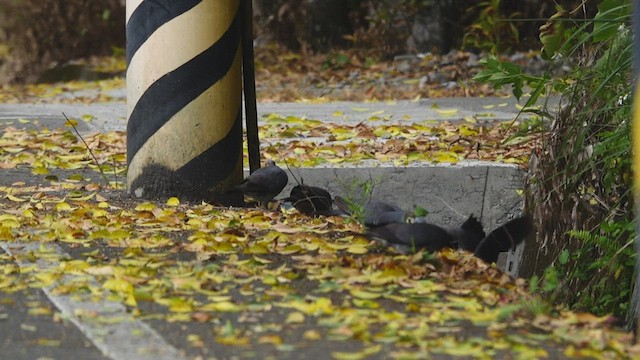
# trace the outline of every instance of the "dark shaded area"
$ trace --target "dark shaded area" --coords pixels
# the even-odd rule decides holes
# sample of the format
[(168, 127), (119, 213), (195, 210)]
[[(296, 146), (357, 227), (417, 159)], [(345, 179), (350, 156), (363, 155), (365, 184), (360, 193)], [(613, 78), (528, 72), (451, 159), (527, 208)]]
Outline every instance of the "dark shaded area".
[[(406, 53), (425, 52), (436, 52), (445, 53), (453, 49), (464, 47), (477, 48), (486, 42), (497, 42), (498, 49), (526, 50), (539, 48), (538, 29), (555, 12), (557, 3), (570, 11), (581, 5), (580, 1), (527, 0), (521, 1), (480, 2), (473, 0), (428, 0), (424, 1), (404, 0), (326, 0), (322, 1), (302, 0), (254, 0), (258, 38), (272, 39), (292, 50), (308, 50), (314, 52), (324, 52), (346, 47), (357, 48), (388, 57)], [(590, 0), (584, 5), (588, 9), (596, 9), (597, 1)]]
[(36, 82), (41, 83), (48, 83), (65, 82), (77, 80), (92, 81), (108, 79), (117, 76), (124, 76), (123, 72), (116, 73), (99, 71), (94, 70), (91, 66), (80, 64), (66, 64), (43, 71), (37, 78)]
[(67, 0), (45, 1), (33, 0), (11, 1), (2, 0), (0, 4), (0, 43), (5, 41), (10, 50), (9, 56), (3, 60), (0, 56), (0, 83), (11, 82), (32, 82), (37, 80), (40, 72), (52, 66), (62, 65), (71, 60), (103, 55), (112, 55), (115, 48), (125, 48), (125, 33), (123, 23), (125, 16), (124, 0), (87, 1), (83, 0)]
[[(89, 169), (83, 169), (69, 170), (53, 168), (54, 169), (49, 169), (49, 175), (32, 175), (32, 168), (22, 167), (11, 169), (4, 169), (0, 170), (0, 186), (10, 186), (15, 183), (24, 183), (24, 186), (45, 186), (54, 185), (69, 178), (71, 176), (81, 175), (86, 181), (97, 183), (103, 183), (104, 181), (100, 173)], [(122, 176), (118, 179), (113, 178), (110, 174), (106, 174), (109, 180), (122, 180)], [(47, 178), (56, 180), (47, 180)]]
[[(498, 49), (525, 50), (540, 48), (538, 28), (555, 12), (556, 2), (568, 10), (576, 9), (582, 2), (575, 0), (558, 1), (546, 0), (500, 1), (496, 9), (493, 3), (468, 0), (253, 0), (256, 46), (262, 46), (274, 41), (292, 50), (305, 52), (326, 53), (346, 48), (358, 49), (375, 57), (392, 57), (396, 55), (419, 52), (445, 52), (463, 47), (475, 49), (489, 42), (497, 42)], [(0, 0), (0, 42), (8, 45), (10, 52), (6, 58), (0, 57), (0, 82), (32, 82), (38, 80), (40, 72), (52, 66), (61, 66), (72, 60), (122, 53), (125, 46), (125, 0), (88, 1), (80, 0), (58, 0), (42, 2), (35, 0), (14, 1)], [(597, 1), (587, 0), (584, 7), (589, 14), (595, 12)], [(527, 18), (534, 21), (518, 21)]]
[[(242, 194), (238, 191), (232, 191), (224, 193), (220, 193), (197, 191), (172, 171), (164, 167), (153, 165), (143, 176), (139, 177), (140, 181), (145, 181), (144, 192), (142, 199), (159, 200), (163, 201), (174, 196), (185, 202), (196, 202), (207, 201), (217, 205), (234, 206), (240, 207), (245, 206)], [(33, 175), (30, 168), (23, 167), (15, 169), (5, 169), (0, 171), (0, 186), (10, 186), (17, 183), (24, 183), (24, 186), (56, 186), (59, 182), (63, 182), (70, 178), (80, 175), (89, 183), (104, 184), (104, 179), (100, 173), (89, 169), (66, 170), (53, 168), (49, 170), (49, 175)], [(120, 190), (107, 190), (105, 194), (119, 201), (125, 201), (129, 199), (136, 201), (134, 194), (130, 194), (124, 189)], [(122, 177), (115, 178), (112, 174), (105, 174), (109, 181), (124, 181)], [(132, 189), (136, 188), (137, 182), (133, 183)]]
[(145, 167), (142, 173), (132, 182), (130, 192), (132, 197), (146, 199), (165, 200), (170, 197), (177, 197), (182, 200), (189, 201), (208, 201), (218, 205), (231, 206), (244, 206), (243, 195), (239, 192), (213, 192), (203, 187), (195, 186), (184, 177), (162, 165), (153, 164)]

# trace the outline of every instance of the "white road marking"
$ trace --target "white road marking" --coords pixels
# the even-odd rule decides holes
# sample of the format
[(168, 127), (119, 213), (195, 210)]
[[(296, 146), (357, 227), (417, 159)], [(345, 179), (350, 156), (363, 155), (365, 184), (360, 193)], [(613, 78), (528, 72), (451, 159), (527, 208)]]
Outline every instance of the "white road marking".
[[(97, 301), (92, 300), (90, 295), (61, 295), (53, 294), (54, 285), (42, 289), (46, 295), (59, 310), (64, 318), (69, 320), (76, 325), (79, 329), (104, 355), (114, 360), (179, 360), (186, 359), (184, 355), (174, 347), (166, 342), (159, 334), (146, 324), (133, 318), (122, 304), (104, 299)], [(54, 253), (61, 257), (70, 257), (60, 247), (54, 244), (10, 242), (0, 242), (0, 247), (7, 253), (15, 258), (20, 267), (24, 267), (36, 265), (39, 270), (45, 270), (58, 265), (58, 262), (39, 257), (35, 262), (29, 260), (33, 256), (23, 256), (31, 254), (37, 255), (43, 249), (47, 252)], [(68, 275), (59, 280), (62, 284), (73, 276)], [(95, 279), (90, 279), (91, 285), (99, 286)], [(96, 316), (82, 318), (82, 314), (91, 314)]]

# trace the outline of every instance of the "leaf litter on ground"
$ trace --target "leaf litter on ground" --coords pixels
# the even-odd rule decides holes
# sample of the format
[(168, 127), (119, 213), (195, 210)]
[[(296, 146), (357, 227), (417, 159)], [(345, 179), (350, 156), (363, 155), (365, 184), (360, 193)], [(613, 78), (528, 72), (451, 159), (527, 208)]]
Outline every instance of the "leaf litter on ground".
[[(271, 347), (282, 353), (318, 344), (353, 342), (357, 347), (330, 352), (335, 359), (360, 359), (384, 353), (394, 358), (413, 358), (431, 355), (494, 358), (509, 354), (518, 358), (569, 357), (623, 358), (638, 355), (638, 348), (630, 345), (630, 335), (610, 329), (611, 320), (551, 307), (549, 312), (536, 311), (535, 302), (542, 301), (528, 293), (525, 280), (512, 278), (466, 252), (447, 250), (433, 254), (398, 255), (359, 235), (363, 230), (358, 223), (342, 217), (310, 218), (291, 210), (230, 209), (216, 207), (208, 203), (190, 204), (173, 197), (165, 202), (136, 201), (90, 179), (96, 170), (86, 150), (69, 130), (22, 130), (10, 127), (4, 129), (0, 161), (5, 172), (43, 168), (36, 174), (39, 184), (16, 182), (0, 186), (0, 235), (5, 242), (43, 243), (41, 249), (27, 255), (33, 266), (18, 267), (8, 255), (0, 256), (0, 292), (18, 292), (26, 288), (50, 286), (60, 294), (83, 294), (118, 301), (126, 305), (135, 316), (155, 322), (204, 324), (213, 330), (188, 339), (192, 345), (201, 342), (239, 349)], [(124, 176), (124, 133), (91, 134), (85, 139), (100, 160)], [(297, 119), (291, 121), (311, 133), (332, 127), (311, 120)], [(432, 137), (460, 137), (460, 127), (446, 125), (433, 132)], [(47, 250), (46, 244), (53, 242), (64, 247), (71, 257), (61, 257)], [(414, 139), (419, 137), (420, 128), (392, 129)], [(60, 265), (39, 269), (35, 262), (44, 257)], [(50, 177), (53, 171), (78, 172), (73, 176)], [(465, 123), (465, 135), (472, 131), (492, 133)], [(267, 138), (278, 134), (267, 125), (261, 129)], [(96, 279), (97, 286), (90, 285), (88, 278)], [(283, 122), (279, 117), (274, 122), (281, 126)], [(367, 131), (362, 128), (341, 131)]]
[[(59, 293), (106, 297), (124, 303), (137, 318), (160, 323), (189, 323), (191, 328), (206, 326), (207, 332), (181, 334), (194, 352), (204, 356), (206, 344), (238, 349), (271, 348), (282, 354), (320, 344), (352, 344), (329, 353), (335, 359), (360, 359), (385, 354), (393, 358), (416, 358), (462, 356), (489, 359), (503, 356), (525, 358), (591, 357), (596, 358), (633, 358), (640, 354), (639, 347), (630, 345), (631, 335), (611, 329), (611, 318), (574, 313), (552, 305), (540, 306), (544, 301), (528, 293), (525, 280), (511, 278), (467, 253), (447, 250), (434, 254), (397, 255), (358, 235), (363, 229), (354, 221), (336, 217), (311, 219), (292, 210), (224, 209), (207, 203), (189, 204), (173, 198), (166, 202), (143, 202), (124, 197), (121, 190), (126, 168), (125, 133), (87, 134), (85, 138), (106, 173), (116, 174), (109, 187), (94, 180), (97, 169), (86, 149), (70, 129), (26, 130), (19, 123), (4, 127), (0, 145), (0, 170), (8, 171), (28, 170), (40, 183), (20, 181), (0, 185), (0, 239), (43, 245), (26, 257), (33, 265), (20, 268), (9, 255), (0, 254), (0, 292), (17, 293), (27, 288), (53, 287)], [(535, 137), (505, 142), (515, 131), (513, 126), (469, 121), (433, 124), (426, 119), (418, 123), (385, 122), (383, 116), (372, 115), (371, 121), (349, 125), (271, 114), (260, 129), (265, 156), (291, 161), (294, 166), (382, 161), (402, 166), (417, 161), (456, 162), (465, 159), (494, 160), (524, 164)], [(462, 82), (467, 85), (450, 89), (420, 81), (419, 73), (429, 70), (419, 65), (413, 74), (390, 69), (398, 64), (361, 65), (355, 57), (331, 74), (317, 70), (321, 58), (299, 59), (294, 56), (276, 67), (268, 50), (258, 56), (258, 88), (262, 101), (305, 101), (399, 99), (458, 95), (491, 94), (493, 90)], [(83, 96), (84, 88), (106, 90), (124, 86), (121, 78), (103, 81), (5, 87), (0, 92), (0, 101), (89, 102), (113, 101), (107, 95)], [(60, 256), (48, 250), (47, 243), (61, 244), (72, 257)], [(42, 269), (35, 262), (43, 257), (60, 265)], [(42, 304), (33, 304), (32, 312), (45, 315)], [(433, 67), (441, 63), (431, 58), (422, 63)], [(392, 75), (383, 81), (375, 81), (384, 72)], [(97, 286), (89, 285), (88, 278), (96, 279)], [(80, 96), (64, 95), (77, 90)], [(468, 55), (456, 54), (464, 62)]]
[[(426, 120), (412, 123), (390, 122), (370, 124), (362, 122), (350, 124), (270, 114), (259, 128), (262, 152), (269, 158), (286, 160), (293, 167), (312, 167), (329, 164), (333, 166), (350, 166), (368, 162), (387, 163), (396, 166), (404, 166), (419, 162), (454, 163), (464, 160), (484, 160), (524, 165), (537, 139), (534, 135), (527, 137), (527, 141), (509, 142), (504, 141), (516, 134), (517, 128), (509, 123), (467, 121), (459, 122), (437, 122)], [(23, 129), (18, 122), (4, 127), (0, 143), (0, 169), (10, 169), (18, 167), (30, 167), (34, 175), (46, 175), (51, 168), (70, 169), (89, 167), (99, 170), (86, 147), (70, 129)], [(85, 134), (85, 138), (91, 150), (95, 152), (103, 172), (123, 174), (126, 170), (126, 134), (120, 130), (104, 133)], [(245, 142), (245, 161), (247, 147)]]
[[(354, 50), (344, 50), (339, 54), (346, 60), (335, 65), (331, 60), (336, 54), (303, 54), (290, 52), (276, 45), (269, 44), (255, 48), (257, 93), (259, 102), (296, 102), (359, 101), (412, 100), (428, 98), (492, 96), (508, 94), (496, 90), (489, 85), (471, 80), (482, 69), (479, 62), (481, 55), (463, 51), (453, 51), (442, 55), (430, 53), (387, 60)], [(124, 97), (111, 95), (110, 90), (123, 88), (126, 63), (123, 56), (93, 58), (85, 61), (75, 61), (73, 65), (84, 65), (90, 71), (117, 74), (111, 79), (92, 81), (81, 80), (49, 84), (9, 85), (0, 85), (0, 103), (100, 102), (125, 101)], [(545, 63), (539, 59), (539, 52), (533, 51), (503, 57), (503, 59), (516, 63), (532, 73), (539, 73)]]

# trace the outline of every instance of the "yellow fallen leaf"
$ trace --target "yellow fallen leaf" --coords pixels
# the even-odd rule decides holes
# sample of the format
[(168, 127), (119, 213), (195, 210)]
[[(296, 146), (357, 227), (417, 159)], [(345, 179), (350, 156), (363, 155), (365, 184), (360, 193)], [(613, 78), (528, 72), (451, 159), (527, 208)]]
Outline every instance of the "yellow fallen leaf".
[(369, 250), (367, 246), (365, 245), (352, 245), (347, 248), (346, 251), (352, 254), (365, 254), (369, 252)]
[(85, 114), (81, 116), (81, 119), (86, 122), (90, 122), (92, 120), (96, 118), (92, 115), (88, 114)]
[(109, 279), (104, 283), (102, 287), (117, 293), (123, 294), (127, 294), (132, 293), (134, 289), (133, 285), (129, 282), (125, 280), (121, 279), (113, 278), (114, 279)]
[(251, 340), (247, 337), (240, 337), (233, 335), (229, 336), (216, 337), (215, 340), (221, 344), (225, 345), (238, 346), (245, 346), (249, 344)]
[(20, 226), (20, 222), (17, 216), (9, 214), (0, 214), (0, 226), (10, 228), (19, 228)]
[(290, 324), (296, 324), (303, 323), (305, 319), (305, 315), (299, 312), (291, 312), (287, 317), (285, 321), (285, 323)]
[(167, 200), (166, 205), (169, 206), (174, 207), (179, 205), (180, 204), (180, 200), (176, 197), (172, 197)]
[(380, 308), (380, 304), (377, 302), (369, 300), (359, 299), (354, 299), (353, 302), (354, 305), (361, 308), (371, 309), (375, 309)]
[(47, 168), (45, 167), (34, 167), (33, 169), (32, 167), (31, 173), (35, 175), (47, 175), (49, 172)]
[(350, 291), (353, 296), (357, 298), (362, 299), (371, 300), (380, 298), (383, 294), (371, 292), (359, 290), (355, 289), (357, 290), (352, 290)]
[(79, 122), (75, 119), (67, 119), (67, 120), (64, 125), (64, 126), (69, 127), (77, 127), (78, 123)]
[(246, 249), (245, 253), (252, 254), (269, 254), (269, 251), (267, 247), (261, 244), (255, 244), (250, 246)]
[(148, 202), (147, 202), (137, 205), (135, 208), (136, 211), (151, 211), (156, 208), (156, 205), (152, 203)]
[(43, 307), (41, 306), (39, 307), (29, 308), (28, 313), (30, 315), (38, 316), (39, 315), (50, 315), (53, 313), (52, 312), (51, 308), (47, 307)]
[(7, 194), (6, 197), (8, 199), (14, 202), (23, 202), (28, 201), (27, 199), (23, 199), (15, 196), (11, 194)]
[(451, 152), (439, 151), (438, 151), (434, 153), (434, 155), (433, 160), (437, 162), (444, 163), (457, 163), (458, 161), (458, 157), (456, 153)]
[(307, 340), (320, 340), (322, 337), (319, 331), (315, 330), (308, 330), (303, 333), (303, 338)]
[(57, 211), (64, 212), (72, 210), (72, 208), (68, 203), (64, 202), (60, 202), (55, 205), (55, 208)]
[(382, 345), (376, 345), (363, 349), (362, 351), (358, 352), (349, 353), (345, 352), (331, 352), (332, 357), (338, 360), (358, 360), (366, 358), (377, 353), (382, 349)]
[(285, 255), (289, 255), (297, 253), (301, 251), (302, 249), (300, 246), (296, 245), (290, 245), (281, 250), (278, 251), (278, 253)]
[(258, 343), (261, 344), (268, 344), (279, 345), (283, 343), (282, 339), (280, 336), (276, 335), (263, 335), (258, 338)]
[(112, 266), (108, 265), (106, 266), (94, 266), (84, 269), (84, 272), (91, 275), (112, 275), (114, 274), (114, 270)]
[(435, 111), (439, 114), (443, 116), (453, 116), (457, 114), (459, 110), (457, 109), (453, 109), (435, 109)]
[(87, 195), (83, 196), (74, 196), (72, 198), (70, 193), (70, 199), (76, 201), (86, 201), (93, 198), (96, 194), (97, 193), (93, 192)]
[(198, 310), (203, 311), (207, 311), (230, 312), (237, 312), (241, 310), (239, 306), (229, 301), (222, 301), (220, 302), (215, 302), (206, 304), (202, 306), (198, 307)]
[(107, 209), (110, 207), (109, 203), (104, 200), (100, 200), (99, 198), (103, 198), (99, 195), (97, 195), (96, 198), (96, 200), (100, 201), (97, 206), (101, 209)]
[(184, 298), (175, 297), (170, 299), (164, 304), (169, 306), (169, 311), (177, 313), (189, 313), (194, 311), (192, 300)]

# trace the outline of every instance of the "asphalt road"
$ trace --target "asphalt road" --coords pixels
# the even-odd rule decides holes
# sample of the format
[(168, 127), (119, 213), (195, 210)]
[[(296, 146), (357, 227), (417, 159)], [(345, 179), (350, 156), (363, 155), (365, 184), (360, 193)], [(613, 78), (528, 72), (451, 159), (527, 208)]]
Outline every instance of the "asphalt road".
[[(443, 121), (458, 121), (469, 117), (479, 121), (502, 120), (512, 120), (519, 111), (518, 104), (513, 98), (487, 97), (485, 98), (454, 98), (424, 99), (417, 101), (402, 101), (365, 103), (347, 102), (317, 103), (261, 103), (257, 106), (259, 119), (269, 114), (303, 117), (340, 123), (341, 122), (355, 123), (366, 121), (370, 123), (391, 121), (408, 122), (418, 122), (426, 120)], [(113, 90), (114, 102), (85, 104), (81, 103), (4, 104), (0, 104), (0, 122), (14, 121), (19, 118), (30, 119), (39, 119), (43, 126), (58, 125), (64, 122), (63, 112), (70, 117), (80, 118), (84, 115), (91, 115), (92, 120), (86, 124), (92, 131), (126, 130), (127, 109), (123, 89)], [(559, 101), (556, 97), (550, 101), (551, 106)]]

